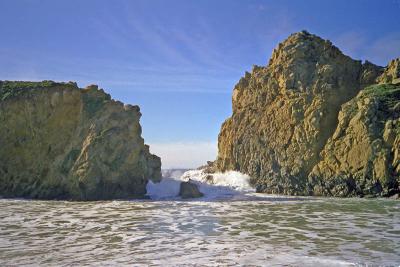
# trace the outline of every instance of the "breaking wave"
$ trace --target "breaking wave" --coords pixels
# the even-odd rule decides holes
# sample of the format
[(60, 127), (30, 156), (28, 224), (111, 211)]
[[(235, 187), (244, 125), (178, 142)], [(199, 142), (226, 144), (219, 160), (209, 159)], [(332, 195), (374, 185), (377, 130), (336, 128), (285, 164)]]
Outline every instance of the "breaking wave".
[(179, 170), (163, 170), (163, 180), (159, 183), (154, 183), (150, 181), (147, 186), (147, 194), (150, 198), (155, 200), (172, 199), (180, 199), (178, 198), (180, 183), (183, 181), (190, 181), (198, 186), (200, 191), (204, 194), (203, 200), (234, 198), (239, 198), (248, 197), (247, 193), (252, 193), (256, 191), (250, 184), (250, 176), (234, 171), (230, 171), (223, 173), (216, 173), (212, 174), (206, 173), (202, 170)]

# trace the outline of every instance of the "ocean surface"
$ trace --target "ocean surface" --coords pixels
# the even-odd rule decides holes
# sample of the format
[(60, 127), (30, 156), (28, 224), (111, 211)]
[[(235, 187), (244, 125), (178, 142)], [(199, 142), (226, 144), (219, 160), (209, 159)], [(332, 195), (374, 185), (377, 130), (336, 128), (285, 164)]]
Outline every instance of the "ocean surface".
[[(0, 199), (0, 266), (400, 266), (400, 201), (384, 199), (366, 199), (302, 198), (256, 194), (246, 183), (248, 176), (233, 172), (215, 177), (212, 184), (205, 183), (202, 174), (197, 171), (191, 171), (182, 175), (177, 173), (166, 179), (160, 184), (148, 184), (149, 200), (129, 201), (70, 202), (66, 201), (39, 201)], [(182, 200), (176, 196), (180, 179), (189, 179), (198, 183), (206, 197), (194, 200)]]

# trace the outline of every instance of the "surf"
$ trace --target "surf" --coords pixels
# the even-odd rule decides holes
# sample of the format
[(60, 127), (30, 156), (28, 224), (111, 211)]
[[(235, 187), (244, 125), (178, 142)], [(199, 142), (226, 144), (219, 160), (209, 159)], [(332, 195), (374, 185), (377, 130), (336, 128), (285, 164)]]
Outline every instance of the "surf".
[(161, 182), (157, 183), (149, 182), (147, 186), (147, 196), (154, 200), (172, 200), (180, 199), (178, 196), (180, 183), (184, 181), (189, 181), (197, 185), (199, 189), (205, 196), (198, 200), (208, 200), (232, 198), (242, 198), (249, 197), (249, 193), (254, 193), (255, 189), (250, 184), (250, 178), (248, 175), (235, 171), (212, 173), (212, 174), (204, 172), (204, 170), (162, 170), (163, 178)]

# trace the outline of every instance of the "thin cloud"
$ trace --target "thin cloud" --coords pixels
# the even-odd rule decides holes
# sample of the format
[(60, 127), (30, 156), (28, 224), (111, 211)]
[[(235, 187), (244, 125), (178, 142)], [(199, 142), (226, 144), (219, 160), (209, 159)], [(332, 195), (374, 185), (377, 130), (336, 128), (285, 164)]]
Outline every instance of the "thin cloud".
[[(278, 35), (286, 33), (291, 24), (290, 19), (286, 11), (268, 11), (270, 20), (280, 21), (275, 27), (261, 27), (264, 33), (260, 35), (256, 34), (260, 27), (256, 19), (246, 21), (245, 25), (237, 29), (229, 28), (234, 36), (244, 35), (248, 42), (233, 41), (228, 43), (222, 37), (217, 35), (214, 25), (200, 12), (194, 14), (191, 24), (186, 24), (178, 18), (170, 18), (176, 22), (171, 24), (163, 17), (156, 15), (142, 16), (140, 8), (128, 1), (119, 3), (121, 12), (118, 17), (104, 9), (97, 17), (90, 17), (89, 22), (94, 34), (98, 34), (105, 46), (119, 51), (112, 58), (106, 54), (100, 54), (95, 58), (89, 55), (82, 58), (72, 56), (52, 55), (50, 50), (46, 57), (41, 57), (40, 63), (33, 67), (41, 76), (30, 75), (25, 78), (38, 80), (42, 77), (48, 79), (74, 80), (84, 84), (94, 82), (106, 86), (129, 86), (129, 91), (208, 93), (230, 93), (234, 85), (245, 70), (251, 68), (251, 65), (257, 62), (249, 58), (247, 64), (240, 60), (242, 55), (249, 54), (255, 49), (266, 50), (265, 45), (269, 43), (275, 43), (274, 39)], [(18, 64), (21, 69), (20, 74), (28, 73)], [(23, 75), (18, 74), (13, 76), (23, 79)], [(84, 71), (78, 70), (75, 66), (80, 66)]]
[(367, 42), (365, 35), (359, 32), (351, 31), (352, 32), (347, 32), (340, 35), (336, 38), (335, 37), (334, 43), (338, 48), (342, 50), (343, 53), (347, 55), (351, 55), (352, 57), (361, 58)]
[(395, 58), (400, 57), (400, 33), (396, 32), (384, 35), (379, 38), (375, 39), (368, 39), (366, 34), (358, 32), (350, 31), (352, 32), (347, 32), (340, 35), (334, 39), (334, 44), (340, 48), (344, 53), (352, 57), (357, 59), (368, 60), (374, 63), (379, 65), (386, 66), (390, 60)]
[(400, 57), (400, 33), (393, 33), (377, 40), (372, 44), (370, 49), (369, 49), (368, 53), (372, 61), (378, 62), (379, 63), (385, 65), (392, 59)]

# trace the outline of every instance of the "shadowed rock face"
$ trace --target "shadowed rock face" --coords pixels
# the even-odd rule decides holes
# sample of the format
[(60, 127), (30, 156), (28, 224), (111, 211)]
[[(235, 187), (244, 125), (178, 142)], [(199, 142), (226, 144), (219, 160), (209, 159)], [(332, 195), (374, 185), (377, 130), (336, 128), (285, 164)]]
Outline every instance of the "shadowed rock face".
[(160, 158), (149, 153), (149, 149), (141, 136), (141, 128), (139, 121), (141, 114), (138, 106), (124, 105), (120, 102), (112, 100), (110, 96), (95, 86), (90, 86), (84, 89), (78, 88), (75, 83), (59, 83), (45, 81), (40, 83), (24, 82), (0, 82), (0, 195), (7, 197), (22, 197), (46, 199), (61, 199), (90, 200), (124, 198), (140, 198), (145, 196), (148, 179), (158, 182), (161, 178), (161, 165)]
[[(218, 140), (218, 156), (215, 166), (218, 170), (237, 170), (248, 174), (253, 178), (253, 182), (261, 192), (301, 195), (315, 194), (344, 196), (357, 194), (361, 195), (373, 191), (375, 195), (389, 193), (389, 187), (397, 188), (398, 173), (390, 173), (390, 178), (373, 175), (369, 171), (363, 175), (364, 180), (389, 179), (391, 186), (387, 185), (386, 190), (376, 190), (376, 182), (365, 183), (358, 188), (354, 187), (353, 178), (355, 171), (352, 167), (345, 170), (345, 184), (346, 190), (338, 190), (338, 194), (328, 190), (320, 190), (321, 183), (328, 176), (335, 180), (340, 178), (331, 177), (332, 172), (318, 172), (316, 166), (326, 166), (320, 161), (326, 161), (329, 153), (327, 148), (338, 126), (343, 127), (338, 121), (339, 112), (344, 104), (354, 106), (358, 100), (354, 100), (361, 90), (380, 81), (389, 82), (396, 81), (395, 77), (398, 72), (398, 61), (393, 61), (386, 70), (369, 62), (362, 63), (342, 54), (340, 50), (328, 41), (304, 31), (292, 35), (275, 49), (267, 67), (254, 66), (251, 73), (246, 73), (234, 88), (232, 99), (233, 115), (222, 124)], [(380, 116), (381, 122), (392, 117), (387, 109)], [(387, 161), (381, 166), (389, 167), (392, 156), (388, 156)], [(391, 154), (394, 143), (387, 143), (387, 149)], [(388, 97), (396, 101), (397, 94), (392, 94)], [(371, 159), (365, 159), (360, 165), (366, 165)], [(368, 113), (365, 119), (372, 119), (374, 115)], [(372, 146), (372, 140), (367, 144)], [(331, 167), (336, 171), (336, 167)]]
[(184, 199), (192, 198), (196, 198), (203, 197), (204, 195), (204, 194), (200, 192), (197, 185), (193, 183), (189, 182), (181, 182), (180, 186), (179, 195), (180, 196)]

